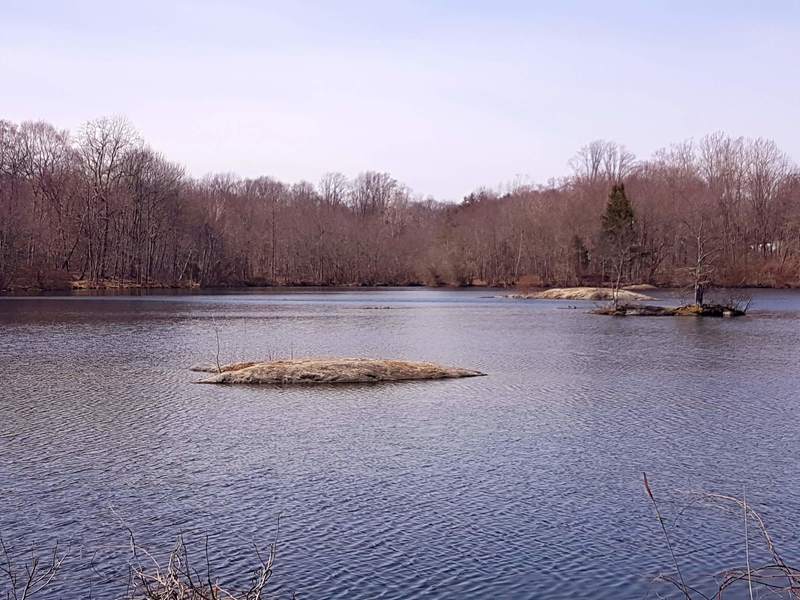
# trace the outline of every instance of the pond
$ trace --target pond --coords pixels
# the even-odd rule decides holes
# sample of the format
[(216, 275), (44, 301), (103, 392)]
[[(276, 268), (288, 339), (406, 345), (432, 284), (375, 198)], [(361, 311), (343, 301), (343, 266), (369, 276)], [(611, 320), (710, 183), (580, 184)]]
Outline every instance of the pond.
[[(279, 534), (273, 592), (305, 598), (641, 598), (676, 592), (653, 578), (675, 568), (641, 480), (646, 471), (660, 504), (683, 576), (702, 588), (716, 571), (745, 564), (743, 518), (696, 499), (699, 492), (743, 495), (762, 515), (785, 558), (800, 559), (800, 342), (800, 292), (755, 290), (750, 315), (741, 319), (617, 318), (587, 314), (593, 302), (508, 300), (497, 291), (409, 289), (351, 290), (294, 290), (0, 298), (0, 534), (12, 553), (70, 543), (70, 555), (47, 597), (117, 598), (125, 589), (129, 553), (128, 528), (156, 557), (165, 557), (181, 533), (203, 564), (207, 539), (209, 558), (222, 582), (243, 583), (256, 563), (253, 544), (263, 549)], [(486, 372), (487, 377), (427, 382), (312, 387), (207, 386), (186, 367), (215, 359), (218, 332), (222, 361), (291, 356), (361, 356), (427, 360)], [(758, 532), (750, 531), (752, 560), (764, 555)]]

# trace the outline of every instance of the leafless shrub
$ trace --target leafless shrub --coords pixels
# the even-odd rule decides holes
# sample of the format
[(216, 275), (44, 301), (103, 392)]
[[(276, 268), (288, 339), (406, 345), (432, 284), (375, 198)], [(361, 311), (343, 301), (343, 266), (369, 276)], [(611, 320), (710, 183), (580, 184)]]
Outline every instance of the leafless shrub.
[(745, 553), (748, 557), (748, 564), (743, 568), (734, 568), (723, 573), (723, 578), (715, 598), (722, 598), (723, 592), (738, 582), (747, 581), (753, 598), (752, 590), (753, 586), (765, 588), (772, 592), (783, 592), (784, 597), (795, 598), (800, 598), (800, 570), (787, 564), (777, 549), (769, 533), (762, 516), (749, 505), (744, 494), (741, 499), (727, 495), (706, 493), (701, 496), (702, 500), (719, 506), (724, 509), (741, 511), (744, 516), (745, 528), (745, 543), (748, 544), (747, 523), (752, 522), (761, 535), (770, 558), (769, 562), (753, 567), (749, 563), (749, 550)]
[[(245, 586), (235, 589), (223, 586), (215, 574), (210, 559), (207, 536), (205, 540), (205, 552), (201, 560), (195, 563), (182, 535), (178, 536), (175, 546), (165, 561), (159, 561), (148, 551), (136, 542), (133, 532), (128, 528), (131, 555), (128, 565), (127, 585), (120, 600), (267, 600), (267, 587), (271, 580), (278, 547), (278, 534), (264, 553), (254, 544), (256, 563)], [(25, 558), (15, 557), (0, 537), (0, 600), (27, 600), (48, 597), (49, 588), (61, 571), (65, 561), (69, 555), (69, 547), (63, 550), (57, 542), (52, 549), (46, 552), (38, 552), (34, 547)], [(93, 597), (90, 591), (86, 597)]]
[(130, 540), (133, 557), (131, 566), (128, 590), (125, 600), (263, 600), (267, 585), (273, 575), (273, 567), (277, 552), (277, 539), (270, 545), (266, 557), (255, 547), (255, 554), (258, 559), (258, 565), (252, 574), (249, 586), (243, 589), (235, 590), (224, 588), (215, 577), (209, 557), (207, 537), (205, 545), (205, 560), (196, 568), (182, 536), (178, 537), (175, 547), (170, 554), (165, 564), (160, 563), (148, 552), (136, 543), (131, 532)]
[(734, 311), (739, 311), (746, 314), (752, 303), (752, 296), (739, 290), (733, 289), (723, 289), (713, 294), (713, 299), (716, 303)]
[[(747, 501), (745, 493), (741, 498), (722, 494), (708, 493), (692, 494), (691, 504), (701, 503), (719, 508), (740, 516), (744, 524), (744, 544), (745, 566), (728, 568), (716, 575), (716, 592), (703, 592), (698, 587), (687, 584), (683, 576), (658, 502), (645, 473), (644, 478), (645, 489), (652, 503), (675, 569), (674, 573), (660, 574), (656, 579), (667, 583), (679, 590), (680, 596), (686, 600), (701, 598), (705, 600), (723, 600), (736, 584), (746, 584), (748, 596), (751, 600), (762, 592), (776, 598), (800, 599), (800, 569), (787, 564), (777, 548), (762, 517)], [(769, 558), (764, 562), (755, 565), (751, 565), (750, 538), (750, 530), (752, 526), (759, 532)]]
[(11, 551), (0, 537), (0, 573), (3, 579), (0, 583), (0, 597), (9, 600), (28, 600), (45, 591), (55, 578), (69, 554), (69, 547), (62, 549), (57, 542), (51, 551), (45, 552), (39, 552), (36, 548), (30, 549), (30, 555), (24, 559), (14, 558)]
[(735, 310), (747, 313), (752, 302), (752, 297), (745, 294), (730, 294), (725, 304), (726, 306)]

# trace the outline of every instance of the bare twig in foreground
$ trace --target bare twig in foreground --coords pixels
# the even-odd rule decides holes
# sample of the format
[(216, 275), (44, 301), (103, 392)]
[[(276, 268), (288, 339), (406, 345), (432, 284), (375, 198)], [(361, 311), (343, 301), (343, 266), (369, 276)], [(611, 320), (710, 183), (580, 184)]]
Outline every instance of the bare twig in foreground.
[(655, 497), (649, 484), (646, 473), (643, 473), (643, 480), (646, 491), (653, 505), (667, 544), (672, 560), (681, 583), (680, 587), (687, 600), (691, 600), (691, 596), (684, 580), (677, 560), (670, 541), (669, 535)]
[[(131, 583), (127, 600), (262, 600), (264, 593), (273, 573), (273, 567), (277, 551), (277, 538), (270, 546), (267, 554), (264, 558), (256, 547), (258, 565), (252, 575), (249, 587), (239, 590), (225, 589), (214, 575), (208, 551), (208, 539), (205, 540), (205, 564), (201, 573), (190, 564), (190, 555), (182, 536), (178, 537), (175, 547), (168, 557), (166, 564), (162, 566), (139, 547), (131, 535), (131, 545), (134, 557), (131, 567)], [(142, 554), (146, 554), (149, 559), (147, 565), (142, 565), (138, 558)]]
[[(645, 488), (655, 508), (677, 576), (661, 575), (656, 579), (666, 582), (680, 590), (681, 596), (687, 600), (693, 595), (710, 600), (722, 600), (735, 584), (746, 584), (748, 597), (752, 599), (760, 597), (760, 592), (766, 592), (772, 597), (800, 600), (800, 570), (787, 564), (777, 549), (760, 514), (752, 508), (745, 495), (741, 499), (731, 496), (710, 493), (696, 494), (693, 503), (700, 501), (727, 508), (735, 508), (734, 512), (743, 511), (745, 522), (745, 566), (741, 568), (733, 568), (722, 571), (715, 585), (716, 589), (713, 593), (706, 589), (706, 593), (686, 583), (679, 568), (675, 553), (655, 497), (645, 474), (644, 481)], [(763, 538), (769, 558), (765, 564), (755, 565), (751, 564), (751, 553), (750, 534), (751, 524), (755, 524)]]
[(34, 547), (31, 551), (30, 557), (26, 560), (21, 565), (12, 558), (11, 551), (0, 537), (0, 575), (4, 578), (0, 582), (0, 598), (4, 597), (8, 600), (29, 600), (47, 588), (56, 576), (69, 554), (69, 547), (62, 550), (57, 541), (51, 551), (46, 554), (39, 554)]

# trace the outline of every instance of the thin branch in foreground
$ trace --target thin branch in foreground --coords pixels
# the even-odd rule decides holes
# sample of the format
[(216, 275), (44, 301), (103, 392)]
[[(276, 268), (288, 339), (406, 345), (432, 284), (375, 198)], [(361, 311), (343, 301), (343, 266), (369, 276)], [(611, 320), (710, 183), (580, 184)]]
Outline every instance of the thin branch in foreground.
[(680, 581), (682, 591), (687, 600), (691, 600), (691, 596), (682, 574), (677, 560), (662, 516), (657, 502), (648, 481), (646, 473), (643, 473), (643, 480), (646, 491), (653, 505), (667, 544), (674, 565)]
[(747, 576), (750, 600), (753, 600), (753, 593), (750, 558), (749, 547), (748, 522), (746, 494), (746, 490), (743, 485), (743, 509), (744, 522), (745, 544), (745, 551), (747, 572)]
[(41, 592), (45, 591), (55, 578), (69, 554), (70, 546), (63, 550), (57, 541), (52, 550), (44, 558), (33, 548), (29, 559), (20, 565), (12, 557), (11, 553), (4, 541), (0, 536), (0, 574), (3, 578), (0, 582), (0, 597), (4, 597), (9, 600), (29, 600)]
[(213, 314), (211, 315), (212, 325), (213, 325), (216, 339), (216, 348), (215, 363), (217, 368), (217, 372), (221, 373), (222, 371), (220, 363), (220, 342), (219, 329)]

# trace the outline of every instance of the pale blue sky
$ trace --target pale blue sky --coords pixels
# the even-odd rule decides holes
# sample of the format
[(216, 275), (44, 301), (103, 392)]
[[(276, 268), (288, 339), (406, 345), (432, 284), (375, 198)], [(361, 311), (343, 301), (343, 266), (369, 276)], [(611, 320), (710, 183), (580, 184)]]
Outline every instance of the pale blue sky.
[(641, 157), (669, 143), (723, 129), (731, 134), (770, 137), (796, 159), (800, 159), (800, 0), (765, 2), (341, 2), (191, 2), (29, 1), (0, 0), (0, 117), (16, 121), (42, 119), (75, 131), (84, 120), (104, 115), (125, 114), (152, 146), (196, 175), (221, 171), (315, 181), (326, 171), (341, 171), (351, 176), (365, 169), (386, 170), (418, 192), (455, 200), (480, 185), (497, 186), (522, 176), (539, 183), (568, 172), (567, 161), (580, 146), (597, 137), (617, 140)]

